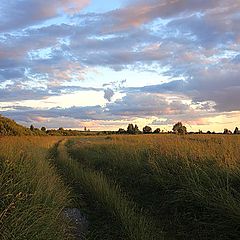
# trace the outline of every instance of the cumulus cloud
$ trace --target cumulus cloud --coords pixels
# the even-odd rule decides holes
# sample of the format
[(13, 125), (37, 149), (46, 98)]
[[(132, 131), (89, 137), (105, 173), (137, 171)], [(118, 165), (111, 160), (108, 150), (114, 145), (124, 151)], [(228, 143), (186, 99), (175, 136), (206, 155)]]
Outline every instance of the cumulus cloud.
[(58, 107), (49, 109), (38, 109), (16, 106), (7, 107), (13, 110), (7, 112), (3, 110), (2, 113), (10, 115), (16, 119), (25, 116), (27, 119), (39, 116), (46, 118), (69, 117), (76, 119), (83, 120), (125, 120), (130, 118), (133, 119), (143, 117), (175, 115), (180, 114), (193, 113), (194, 110), (190, 104), (185, 102), (181, 96), (172, 98), (172, 96), (159, 94), (139, 93), (132, 93), (128, 94), (121, 99), (119, 99), (114, 102), (108, 103), (104, 106), (99, 106), (101, 105), (82, 107), (75, 106), (68, 108), (62, 108)]
[(195, 12), (201, 12), (216, 7), (216, 2), (213, 0), (203, 0), (199, 1), (183, 0), (167, 1), (169, 0), (151, 0), (147, 1), (141, 0), (131, 0), (133, 1), (128, 1), (125, 7), (120, 9), (116, 9), (107, 13), (109, 20), (108, 24), (106, 24), (105, 19), (100, 17), (101, 21), (103, 22), (105, 31), (109, 32), (114, 31), (122, 31), (127, 30), (133, 28), (137, 28), (142, 25), (150, 22), (160, 18), (163, 19), (178, 17), (184, 15), (191, 14)]
[(2, 0), (0, 4), (0, 31), (3, 32), (15, 30), (21, 28), (23, 28), (37, 24), (47, 20), (58, 16), (61, 11), (68, 14), (72, 14), (78, 12), (87, 5), (89, 4), (89, 0), (80, 0), (82, 1), (74, 0), (52, 0), (47, 2), (40, 0), (20, 0), (22, 1), (14, 0), (10, 1), (6, 0)]
[[(202, 127), (211, 123), (219, 124), (218, 116), (222, 116), (226, 119), (233, 121), (236, 119), (238, 112), (233, 113), (225, 112), (220, 113), (215, 111), (208, 105), (211, 103), (205, 103), (209, 107), (202, 107), (201, 103), (195, 103), (181, 95), (172, 97), (174, 96), (170, 94), (148, 93), (131, 93), (133, 94), (128, 94), (121, 99), (107, 104), (103, 106), (98, 105), (82, 107), (76, 106), (65, 108), (56, 107), (47, 109), (38, 109), (30, 107), (12, 106), (3, 107), (0, 113), (4, 115), (12, 118), (26, 125), (33, 123), (37, 126), (44, 125), (48, 127), (58, 128), (60, 126), (68, 127), (71, 128), (71, 122), (73, 123), (72, 128), (80, 128), (87, 125), (91, 128), (98, 129), (105, 127), (110, 127), (113, 129), (124, 126), (131, 122), (136, 122), (137, 124), (138, 119), (149, 119), (148, 124), (155, 126), (170, 126), (179, 121), (183, 121), (191, 131), (193, 125)], [(216, 119), (214, 122), (210, 119)]]
[(65, 94), (70, 94), (76, 92), (87, 91), (91, 91), (100, 92), (105, 90), (102, 88), (87, 87), (73, 86), (58, 86), (54, 85), (50, 86), (47, 88), (35, 87), (27, 88), (23, 85), (19, 84), (10, 84), (3, 87), (5, 88), (0, 88), (0, 102), (9, 102), (27, 100), (37, 100), (46, 99), (53, 96), (62, 96)]
[[(239, 77), (240, 71), (239, 69), (232, 65), (228, 65), (227, 70), (220, 67), (215, 67), (207, 69), (200, 69), (197, 71), (190, 74), (187, 80), (177, 80), (162, 84), (158, 85), (149, 86), (138, 88), (127, 89), (127, 91), (139, 91), (151, 93), (162, 93), (183, 94), (191, 98), (195, 102), (201, 102), (210, 101), (214, 103), (214, 107), (216, 111), (235, 111), (239, 110), (239, 105), (240, 97), (239, 93), (240, 87)], [(207, 106), (204, 107), (207, 109)]]

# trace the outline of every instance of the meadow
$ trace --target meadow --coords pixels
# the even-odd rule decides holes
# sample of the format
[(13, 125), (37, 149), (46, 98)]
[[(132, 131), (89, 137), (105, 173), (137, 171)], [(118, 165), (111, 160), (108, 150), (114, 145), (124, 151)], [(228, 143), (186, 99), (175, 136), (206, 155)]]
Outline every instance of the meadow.
[(4, 137), (0, 139), (0, 239), (74, 239), (74, 223), (65, 218), (62, 213), (65, 208), (78, 208), (86, 217), (89, 224), (81, 239), (128, 239), (132, 240), (169, 239), (240, 239), (240, 233), (240, 135), (207, 135), (143, 134), (135, 135), (90, 136), (76, 137), (52, 137), (48, 136), (40, 137)]
[(70, 190), (66, 187), (61, 179), (57, 174), (53, 166), (50, 162), (49, 153), (49, 149), (60, 139), (56, 137), (2, 137), (0, 140), (0, 239), (6, 240), (15, 239), (72, 239), (66, 234), (69, 223), (63, 220), (60, 213), (64, 207), (70, 204)]

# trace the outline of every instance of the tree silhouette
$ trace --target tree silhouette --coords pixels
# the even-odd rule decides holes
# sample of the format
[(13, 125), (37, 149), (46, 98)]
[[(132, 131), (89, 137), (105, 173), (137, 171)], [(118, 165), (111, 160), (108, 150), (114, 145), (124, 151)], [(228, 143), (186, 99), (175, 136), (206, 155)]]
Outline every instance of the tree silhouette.
[(133, 124), (129, 124), (127, 128), (127, 133), (130, 134), (136, 134), (141, 133), (141, 132), (136, 124), (135, 123), (135, 127)]
[(134, 133), (137, 134), (141, 133), (141, 132), (136, 124), (135, 123), (134, 129)]
[(223, 134), (232, 134), (232, 133), (229, 129), (225, 128)]
[(133, 124), (129, 124), (127, 128), (127, 133), (132, 134), (136, 133), (135, 132)]
[(153, 133), (160, 133), (161, 132), (160, 128), (156, 128)]
[(41, 131), (46, 132), (46, 127), (42, 126), (44, 127), (41, 127)]
[(180, 122), (179, 122), (174, 125), (172, 130), (176, 133), (181, 134), (186, 134), (187, 132), (187, 128)]
[(146, 134), (147, 133), (151, 133), (152, 132), (152, 128), (148, 126), (145, 126), (143, 129), (143, 133)]
[(234, 134), (240, 134), (240, 132), (237, 126), (234, 131)]
[(119, 134), (123, 134), (127, 132), (122, 128), (118, 128), (120, 129), (116, 132)]

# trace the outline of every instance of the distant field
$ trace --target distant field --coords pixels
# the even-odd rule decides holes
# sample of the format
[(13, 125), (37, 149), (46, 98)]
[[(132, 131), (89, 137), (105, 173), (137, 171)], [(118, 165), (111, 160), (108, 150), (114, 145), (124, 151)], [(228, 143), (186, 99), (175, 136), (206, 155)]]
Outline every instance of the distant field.
[(130, 135), (92, 136), (68, 138), (64, 137), (5, 137), (0, 139), (0, 239), (74, 239), (74, 224), (65, 218), (61, 211), (65, 208), (78, 208), (85, 215), (89, 222), (88, 231), (84, 232), (82, 239), (128, 239), (132, 240), (165, 239), (240, 239), (240, 136), (236, 135), (169, 135), (159, 134), (155, 135), (148, 134), (144, 135)]

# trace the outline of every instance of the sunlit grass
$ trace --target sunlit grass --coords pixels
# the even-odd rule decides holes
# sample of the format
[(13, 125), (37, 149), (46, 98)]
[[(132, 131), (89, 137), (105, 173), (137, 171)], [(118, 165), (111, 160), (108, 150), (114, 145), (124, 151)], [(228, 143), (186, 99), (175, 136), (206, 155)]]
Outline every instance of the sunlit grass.
[[(66, 151), (64, 144), (62, 142), (58, 148), (57, 165), (67, 174), (68, 178), (71, 178), (78, 182), (84, 189), (87, 192), (97, 201), (101, 203), (106, 210), (111, 213), (120, 224), (119, 228), (123, 230), (125, 235), (127, 239), (138, 240), (163, 239), (163, 234), (159, 231), (158, 233), (152, 224), (142, 212), (137, 209), (136, 205), (131, 201), (124, 194), (116, 183), (109, 182), (107, 178), (100, 172), (93, 171), (83, 166), (74, 160), (69, 157)], [(100, 235), (98, 239), (102, 239)]]
[(88, 168), (104, 173), (108, 178), (118, 183), (125, 192), (132, 196), (136, 204), (149, 212), (157, 225), (163, 226), (168, 235), (178, 239), (238, 239), (240, 235), (239, 225), (240, 217), (240, 171), (239, 167), (240, 141), (240, 136), (206, 135), (190, 135), (186, 136), (168, 135), (144, 135), (140, 136), (113, 136), (101, 140), (92, 138), (91, 144), (85, 140), (70, 140), (68, 146), (70, 155)]
[(0, 139), (0, 229), (0, 239), (52, 239), (71, 239), (66, 233), (67, 229), (67, 224), (63, 220), (61, 212), (68, 202), (68, 196), (69, 192), (55, 172), (53, 168), (49, 163), (47, 158), (49, 148), (58, 140), (57, 138), (25, 137), (5, 137)]
[[(240, 169), (239, 165), (240, 147), (240, 136), (210, 135), (188, 135), (184, 136), (159, 134), (161, 135), (113, 136), (89, 136), (73, 138), (53, 137), (5, 137), (0, 139), (0, 239), (72, 239), (72, 226), (64, 218), (61, 212), (65, 206), (83, 208), (83, 212), (89, 213), (90, 228), (85, 237), (89, 239), (145, 239), (223, 239), (240, 239)], [(101, 221), (101, 214), (105, 215), (104, 226)]]

